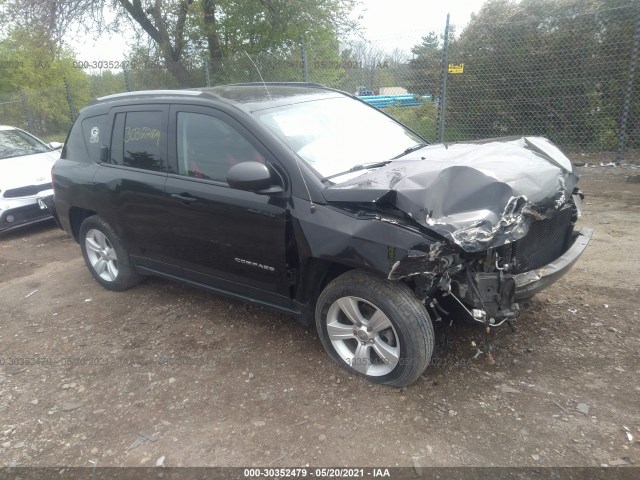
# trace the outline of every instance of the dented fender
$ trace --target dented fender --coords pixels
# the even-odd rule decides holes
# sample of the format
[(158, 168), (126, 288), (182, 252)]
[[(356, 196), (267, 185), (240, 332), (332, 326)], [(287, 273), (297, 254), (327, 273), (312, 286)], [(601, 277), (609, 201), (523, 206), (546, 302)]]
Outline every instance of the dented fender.
[(428, 277), (432, 282), (440, 275), (449, 269), (455, 262), (456, 250), (450, 246), (447, 242), (441, 241), (429, 245), (428, 251), (418, 250), (410, 250), (406, 256), (395, 263), (388, 275), (388, 279), (392, 280), (396, 280), (417, 275), (422, 275)]
[(313, 212), (309, 209), (297, 207), (293, 222), (303, 262), (305, 258), (317, 258), (341, 264), (350, 267), (372, 271), (387, 278), (398, 279), (408, 275), (415, 265), (422, 264), (419, 268), (421, 272), (429, 270), (429, 265), (423, 260), (430, 257), (434, 263), (438, 263), (440, 253), (445, 251), (446, 240), (437, 235), (428, 235), (399, 219), (366, 213), (349, 212), (329, 205), (316, 205)]

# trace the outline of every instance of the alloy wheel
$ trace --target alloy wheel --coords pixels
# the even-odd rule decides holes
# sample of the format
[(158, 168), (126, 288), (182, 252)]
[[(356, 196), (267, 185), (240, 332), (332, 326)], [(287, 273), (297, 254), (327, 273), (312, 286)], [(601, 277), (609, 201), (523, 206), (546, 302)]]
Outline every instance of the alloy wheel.
[(329, 308), (326, 319), (327, 333), (334, 348), (343, 361), (357, 371), (368, 376), (382, 376), (388, 374), (396, 368), (400, 358), (400, 346), (397, 333), (392, 323), (384, 312), (373, 304), (361, 298), (352, 296), (346, 296), (338, 299)]
[(85, 236), (85, 243), (87, 256), (92, 267), (95, 271), (103, 280), (111, 282), (116, 280), (118, 273), (118, 260), (115, 250), (104, 233), (96, 229), (90, 229)]

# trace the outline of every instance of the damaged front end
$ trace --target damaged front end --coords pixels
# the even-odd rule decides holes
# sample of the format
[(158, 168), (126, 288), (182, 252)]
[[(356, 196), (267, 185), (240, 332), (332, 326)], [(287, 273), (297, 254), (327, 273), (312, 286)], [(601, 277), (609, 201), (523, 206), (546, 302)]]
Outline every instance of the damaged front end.
[(568, 159), (548, 140), (540, 138), (511, 138), (448, 146), (434, 145), (420, 150), (413, 156), (329, 189), (328, 199), (366, 198), (366, 192), (372, 195), (371, 201), (378, 208), (394, 208), (415, 226), (432, 235), (436, 233), (443, 240), (413, 247), (405, 257), (394, 262), (387, 278), (407, 282), (431, 310), (436, 320), (448, 312), (446, 305), (455, 305), (471, 320), (493, 327), (516, 319), (522, 305), (567, 272), (581, 255), (593, 232), (586, 228), (576, 232), (574, 226), (580, 215), (581, 194), (577, 187), (578, 177)]
[[(470, 317), (494, 327), (517, 317), (521, 304), (527, 303), (534, 294), (548, 286), (567, 272), (581, 254), (592, 233), (589, 229), (575, 233), (574, 228), (580, 214), (579, 207), (582, 194), (576, 188), (568, 201), (556, 204), (558, 208), (542, 210), (527, 202), (519, 209), (517, 214), (510, 210), (505, 216), (507, 225), (516, 224), (527, 232), (514, 241), (505, 241), (502, 245), (490, 247), (485, 251), (466, 255), (464, 272), (453, 277), (451, 294), (471, 308)], [(535, 271), (538, 283), (534, 291), (531, 286), (524, 288), (524, 278), (531, 275)]]
[(486, 268), (487, 258), (491, 259), (494, 252), (488, 250), (486, 258), (465, 254), (450, 244), (439, 242), (432, 245), (429, 252), (412, 251), (405, 259), (396, 262), (388, 276), (392, 280), (402, 280), (411, 285), (416, 294), (431, 309), (431, 314), (435, 321), (440, 321), (442, 316), (451, 316), (445, 305), (454, 302), (464, 313), (471, 320), (493, 326), (497, 326), (517, 318), (520, 308), (516, 300), (516, 282), (513, 274), (508, 273), (508, 266), (499, 266), (499, 258), (496, 258), (493, 268)]
[(467, 252), (451, 241), (443, 241), (431, 244), (429, 248), (411, 250), (405, 258), (395, 263), (388, 276), (391, 280), (402, 280), (411, 284), (417, 294), (431, 309), (431, 314), (438, 320), (449, 313), (442, 305), (454, 303), (470, 320), (494, 327), (517, 319), (521, 306), (527, 303), (531, 297), (557, 280), (571, 268), (583, 252), (593, 233), (588, 227), (575, 232), (574, 226), (579, 214), (573, 198), (559, 210), (546, 217), (538, 215), (527, 215), (520, 225), (526, 226), (527, 234), (518, 240), (488, 249), (482, 252)]

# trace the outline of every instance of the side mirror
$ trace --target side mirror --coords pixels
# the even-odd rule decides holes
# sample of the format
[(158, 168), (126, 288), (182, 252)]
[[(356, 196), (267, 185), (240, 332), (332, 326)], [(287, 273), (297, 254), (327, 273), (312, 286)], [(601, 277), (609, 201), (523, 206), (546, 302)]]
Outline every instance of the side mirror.
[(62, 148), (63, 147), (63, 143), (57, 142), (51, 142), (47, 145), (54, 150), (58, 150)]
[(278, 186), (273, 185), (273, 180), (270, 172), (266, 165), (260, 162), (244, 162), (237, 164), (230, 168), (227, 174), (227, 182), (231, 187), (239, 190), (252, 191), (258, 193), (265, 194), (281, 192), (283, 190)]

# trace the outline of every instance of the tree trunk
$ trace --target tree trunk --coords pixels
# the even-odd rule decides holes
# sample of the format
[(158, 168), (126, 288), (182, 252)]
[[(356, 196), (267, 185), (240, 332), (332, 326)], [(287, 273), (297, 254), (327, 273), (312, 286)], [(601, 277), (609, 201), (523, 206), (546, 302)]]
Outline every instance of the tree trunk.
[(140, 0), (117, 0), (138, 24), (143, 28), (159, 47), (168, 70), (176, 79), (181, 87), (190, 87), (197, 86), (194, 77), (182, 63), (183, 41), (183, 31), (188, 10), (193, 0), (182, 0), (180, 6), (180, 13), (175, 34), (176, 45), (172, 45), (165, 18), (162, 11), (162, 1), (156, 0), (154, 6), (144, 11)]
[(203, 0), (204, 22), (209, 55), (211, 62), (216, 63), (222, 59), (222, 47), (217, 30), (215, 12), (215, 0)]

